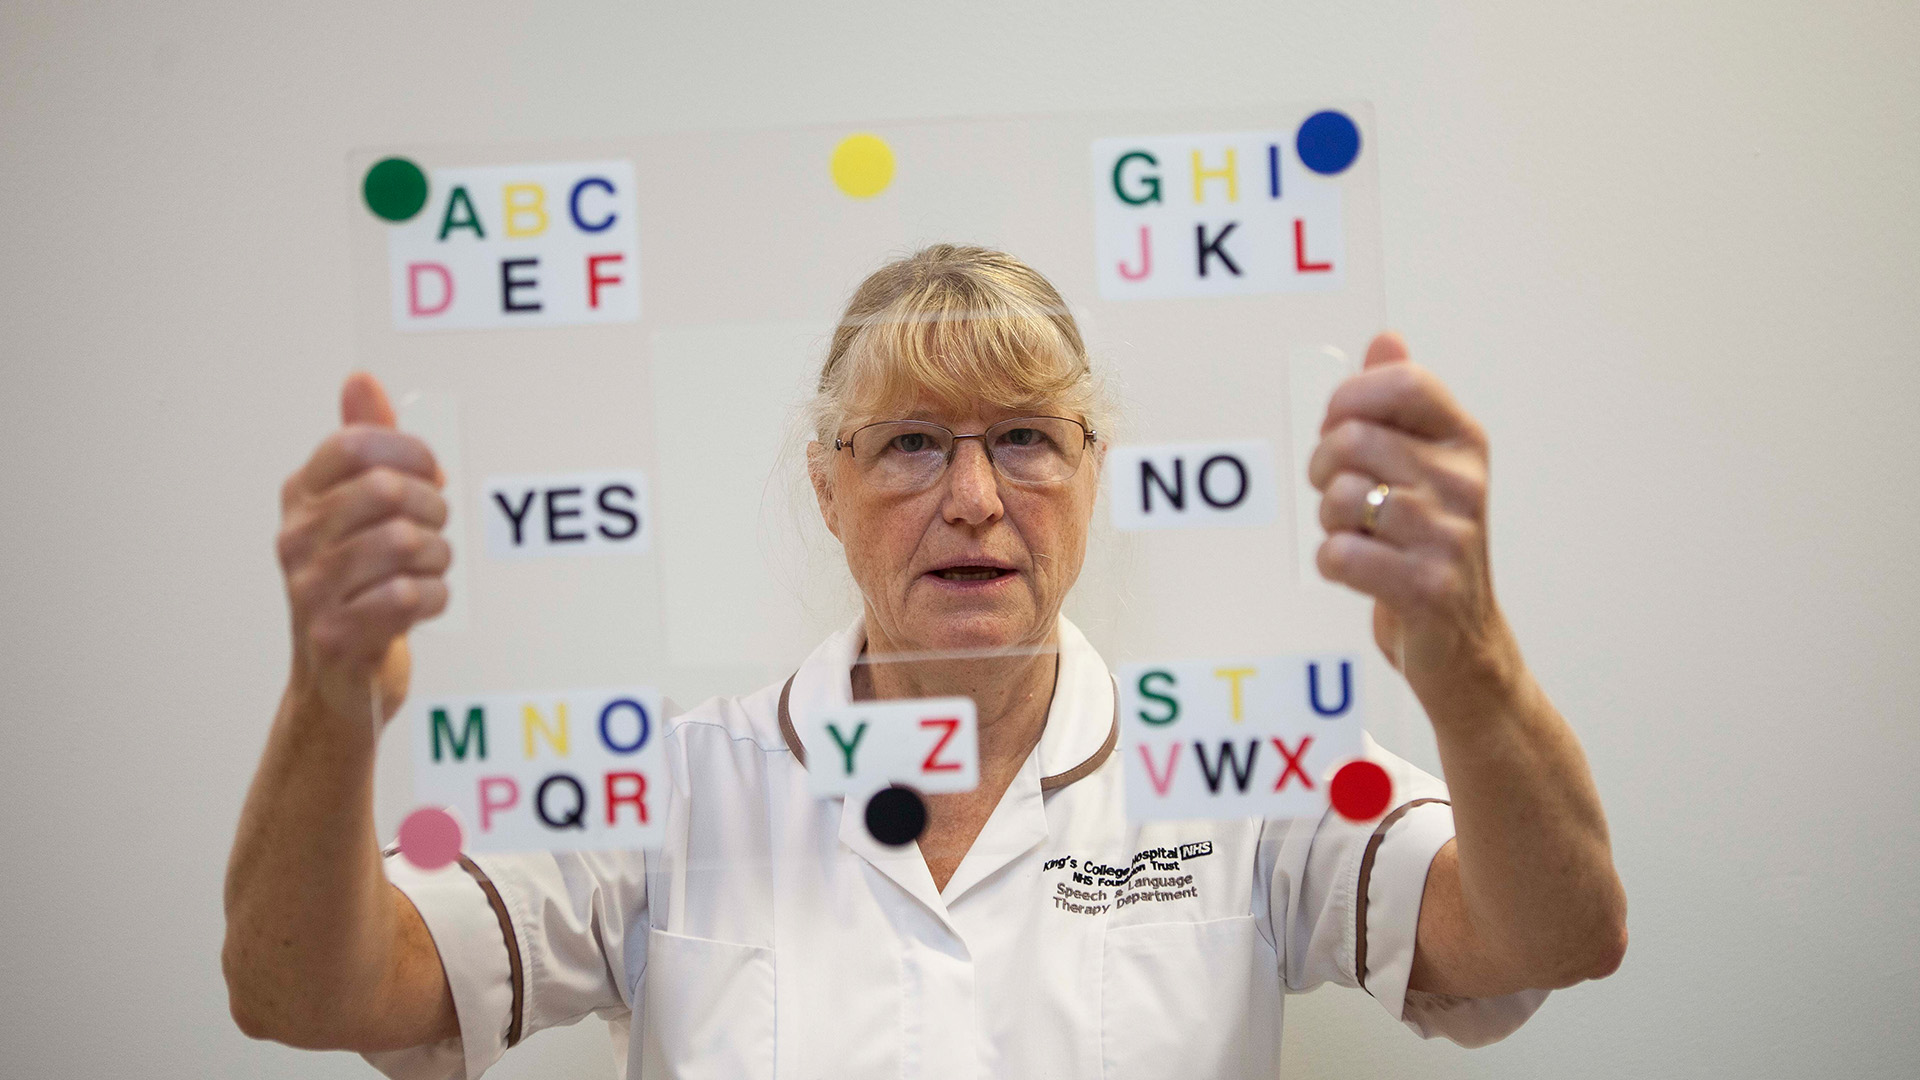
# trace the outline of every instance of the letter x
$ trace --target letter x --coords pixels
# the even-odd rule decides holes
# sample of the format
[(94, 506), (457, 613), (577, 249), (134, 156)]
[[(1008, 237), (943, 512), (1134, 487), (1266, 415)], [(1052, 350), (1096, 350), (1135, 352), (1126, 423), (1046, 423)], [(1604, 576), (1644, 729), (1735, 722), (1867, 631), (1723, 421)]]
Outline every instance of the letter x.
[(1283, 768), (1273, 791), (1278, 792), (1285, 787), (1290, 776), (1297, 776), (1304, 787), (1309, 790), (1313, 790), (1315, 786), (1309, 775), (1303, 768), (1301, 760), (1313, 740), (1313, 735), (1304, 735), (1301, 740), (1298, 750), (1289, 751), (1283, 739), (1276, 737), (1270, 739), (1283, 757)]

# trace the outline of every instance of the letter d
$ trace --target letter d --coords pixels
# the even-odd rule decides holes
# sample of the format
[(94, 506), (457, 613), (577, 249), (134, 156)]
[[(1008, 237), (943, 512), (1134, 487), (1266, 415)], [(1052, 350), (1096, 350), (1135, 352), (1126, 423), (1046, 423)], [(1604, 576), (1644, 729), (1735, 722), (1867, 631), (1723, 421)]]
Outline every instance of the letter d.
[[(430, 263), (412, 263), (408, 265), (408, 314), (413, 317), (435, 316), (447, 311), (454, 296), (454, 283), (450, 272), (443, 264)], [(422, 303), (421, 277), (424, 272), (439, 277), (440, 298), (438, 303), (430, 307)]]

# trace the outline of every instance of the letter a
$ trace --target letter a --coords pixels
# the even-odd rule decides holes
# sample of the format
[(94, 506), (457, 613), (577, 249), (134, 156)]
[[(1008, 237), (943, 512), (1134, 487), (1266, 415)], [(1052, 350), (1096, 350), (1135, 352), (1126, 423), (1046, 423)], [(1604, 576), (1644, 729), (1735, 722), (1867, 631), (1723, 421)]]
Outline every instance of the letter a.
[[(450, 193), (437, 240), (442, 241), (446, 240), (451, 231), (457, 228), (471, 229), (477, 239), (485, 239), (485, 232), (464, 186), (455, 186)], [(464, 218), (456, 218), (456, 210), (464, 207)]]

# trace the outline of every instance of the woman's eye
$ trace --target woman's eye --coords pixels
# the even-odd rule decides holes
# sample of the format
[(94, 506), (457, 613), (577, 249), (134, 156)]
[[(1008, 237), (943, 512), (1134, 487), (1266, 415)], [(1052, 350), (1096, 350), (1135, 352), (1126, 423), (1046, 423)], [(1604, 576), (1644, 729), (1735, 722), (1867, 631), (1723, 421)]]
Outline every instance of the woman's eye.
[(1016, 428), (1003, 433), (1001, 439), (1004, 444), (1015, 447), (1030, 447), (1039, 445), (1045, 441), (1045, 435), (1037, 429), (1031, 428)]
[(910, 432), (896, 436), (891, 443), (893, 449), (908, 454), (923, 452), (931, 447), (931, 439), (925, 433), (917, 432)]

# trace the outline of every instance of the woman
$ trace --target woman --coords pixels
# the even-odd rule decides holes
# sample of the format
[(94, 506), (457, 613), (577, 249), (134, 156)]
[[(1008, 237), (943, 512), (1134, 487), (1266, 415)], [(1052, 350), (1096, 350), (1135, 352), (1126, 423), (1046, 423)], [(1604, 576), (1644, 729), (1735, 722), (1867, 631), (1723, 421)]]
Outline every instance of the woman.
[[(1478, 1045), (1513, 1031), (1552, 989), (1611, 972), (1625, 951), (1624, 906), (1599, 803), (1574, 736), (1530, 676), (1491, 595), (1485, 538), (1486, 444), (1478, 428), (1393, 334), (1374, 340), (1364, 370), (1335, 393), (1311, 468), (1329, 535), (1318, 556), (1323, 574), (1375, 597), (1375, 632), (1432, 717), (1450, 790), (1382, 751), (1404, 803), (1372, 827), (1326, 820), (1168, 823), (1128, 828), (1121, 803), (1113, 686), (1104, 663), (1059, 610), (1081, 567), (1102, 459), (1099, 400), (1079, 332), (1050, 284), (1009, 255), (940, 245), (880, 269), (854, 295), (822, 369), (808, 466), (819, 505), (864, 597), (864, 617), (820, 646), (792, 678), (747, 697), (711, 700), (675, 721), (666, 745), (677, 783), (663, 852), (482, 857), (436, 875), (381, 861), (372, 826), (373, 704), (392, 714), (408, 683), (404, 631), (445, 604), (445, 504), (425, 445), (399, 432), (377, 383), (357, 375), (343, 391), (344, 424), (286, 484), (280, 547), (294, 621), (293, 672), (241, 822), (228, 880), (225, 962), (235, 1019), (249, 1035), (363, 1052), (392, 1077), (474, 1077), (530, 1032), (595, 1013), (638, 1029), (628, 1075), (1272, 1076), (1277, 1073), (1282, 992), (1329, 981), (1361, 986), (1416, 1030)], [(920, 844), (890, 849), (867, 834), (859, 806), (808, 795), (793, 714), (861, 699), (967, 694), (978, 704), (980, 783), (972, 793), (931, 797)], [(1122, 907), (1077, 894), (1071, 866), (1129, 866), (1145, 857), (1191, 881), (1171, 899)]]

